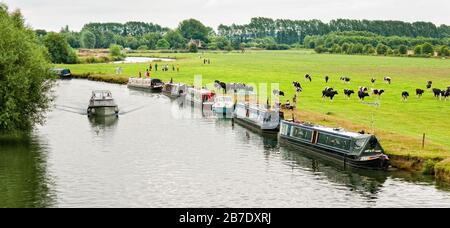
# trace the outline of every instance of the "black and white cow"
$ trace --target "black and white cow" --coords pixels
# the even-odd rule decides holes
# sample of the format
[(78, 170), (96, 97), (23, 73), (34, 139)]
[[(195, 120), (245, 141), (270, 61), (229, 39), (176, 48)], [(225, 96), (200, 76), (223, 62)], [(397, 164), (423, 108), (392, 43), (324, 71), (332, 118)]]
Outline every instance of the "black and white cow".
[(402, 97), (403, 101), (407, 101), (408, 97), (409, 97), (409, 93), (407, 91), (403, 91), (402, 93)]
[(372, 94), (377, 96), (380, 97), (381, 97), (381, 95), (386, 91), (382, 89), (372, 89)]
[(375, 77), (374, 79), (373, 77), (371, 80), (372, 85), (374, 85), (376, 81)]
[(432, 89), (434, 96), (434, 97), (439, 98), (440, 98), (441, 94), (442, 94), (442, 90), (441, 90), (437, 88), (433, 88), (433, 91)]
[(334, 96), (338, 95), (338, 92), (336, 91), (332, 88), (326, 87), (322, 92), (322, 98), (330, 98), (330, 100), (333, 100)]
[(355, 93), (354, 90), (344, 89), (344, 94), (349, 100), (351, 96), (351, 95)]
[(325, 76), (325, 81), (327, 84), (330, 78), (328, 77), (330, 76)]
[(282, 91), (277, 90), (273, 90), (273, 94), (276, 96), (285, 96), (285, 93)]
[(310, 81), (311, 83), (312, 81), (312, 77), (308, 74), (306, 74), (305, 77), (305, 79)]
[(416, 89), (416, 96), (419, 98), (421, 98), (425, 91), (422, 89)]
[(345, 77), (340, 77), (340, 80), (344, 83), (350, 83), (351, 79), (351, 78), (344, 76)]
[(392, 80), (391, 77), (386, 77), (388, 76), (384, 77), (384, 82), (389, 83), (387, 84), (391, 84)]
[(359, 87), (358, 94), (358, 96), (360, 100), (364, 100), (366, 98), (364, 97), (369, 97), (368, 88), (366, 87)]
[(429, 90), (430, 89), (431, 89), (433, 82), (432, 81), (428, 81), (427, 84), (426, 88)]

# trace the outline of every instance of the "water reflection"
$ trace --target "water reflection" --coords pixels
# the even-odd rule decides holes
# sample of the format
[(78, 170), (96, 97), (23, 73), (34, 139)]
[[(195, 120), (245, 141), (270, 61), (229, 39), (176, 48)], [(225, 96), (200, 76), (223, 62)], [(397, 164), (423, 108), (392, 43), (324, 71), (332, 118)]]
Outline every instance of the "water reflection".
[(0, 140), (0, 207), (13, 207), (24, 208), (49, 207), (54, 204), (55, 195), (50, 192), (49, 174), (47, 172), (46, 153), (45, 147), (33, 139), (26, 139), (22, 141), (5, 141)]

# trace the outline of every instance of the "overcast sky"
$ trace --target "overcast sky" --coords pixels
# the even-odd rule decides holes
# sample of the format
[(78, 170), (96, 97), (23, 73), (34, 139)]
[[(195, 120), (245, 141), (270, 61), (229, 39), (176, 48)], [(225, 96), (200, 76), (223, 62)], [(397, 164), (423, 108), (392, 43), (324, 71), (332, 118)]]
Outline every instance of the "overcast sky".
[(89, 22), (119, 22), (136, 21), (153, 22), (166, 27), (175, 28), (182, 19), (196, 18), (215, 29), (221, 23), (229, 25), (233, 23), (242, 24), (248, 23), (252, 17), (264, 17), (290, 19), (319, 19), (325, 22), (335, 18), (362, 19), (400, 20), (409, 22), (420, 21), (429, 21), (438, 25), (443, 24), (450, 25), (450, 0), (0, 0), (8, 5), (10, 9), (20, 8), (30, 26), (36, 29), (43, 29), (57, 31), (62, 27), (68, 24), (71, 30), (80, 30), (83, 25)]

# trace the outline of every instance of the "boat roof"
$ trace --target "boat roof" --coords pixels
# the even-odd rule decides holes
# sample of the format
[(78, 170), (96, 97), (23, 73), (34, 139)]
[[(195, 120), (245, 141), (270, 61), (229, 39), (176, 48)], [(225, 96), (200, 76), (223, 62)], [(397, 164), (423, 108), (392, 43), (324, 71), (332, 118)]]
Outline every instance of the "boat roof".
[(362, 134), (355, 132), (351, 132), (346, 130), (342, 128), (334, 128), (318, 125), (307, 123), (299, 123), (285, 120), (284, 122), (286, 122), (295, 125), (300, 125), (303, 127), (309, 128), (311, 129), (333, 134), (347, 137), (354, 138), (368, 138), (373, 136), (374, 135), (368, 134)]

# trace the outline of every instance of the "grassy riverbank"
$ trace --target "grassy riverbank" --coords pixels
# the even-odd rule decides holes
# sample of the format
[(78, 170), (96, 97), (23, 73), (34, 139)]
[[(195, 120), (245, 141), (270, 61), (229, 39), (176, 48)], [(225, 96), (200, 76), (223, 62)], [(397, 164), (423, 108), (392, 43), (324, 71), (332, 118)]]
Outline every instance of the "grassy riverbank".
[[(153, 72), (152, 76), (166, 81), (171, 80), (192, 83), (195, 75), (202, 75), (205, 84), (218, 80), (229, 82), (260, 83), (279, 83), (286, 96), (284, 100), (291, 99), (294, 94), (291, 81), (300, 81), (304, 89), (298, 101), (298, 110), (295, 114), (297, 118), (330, 126), (339, 126), (358, 131), (362, 129), (371, 132), (373, 126), (387, 152), (393, 159), (394, 165), (400, 168), (419, 170), (423, 168), (423, 164), (428, 160), (439, 162), (450, 157), (450, 137), (448, 133), (450, 106), (450, 101), (440, 101), (435, 99), (430, 91), (427, 91), (421, 99), (415, 97), (415, 88), (424, 88), (428, 80), (433, 80), (433, 88), (445, 88), (450, 85), (450, 60), (432, 59), (388, 57), (333, 55), (319, 55), (305, 49), (297, 51), (252, 51), (244, 53), (228, 53), (212, 52), (192, 54), (184, 53), (142, 53), (133, 55), (178, 58), (173, 64), (180, 66), (180, 72)], [(140, 70), (143, 75), (149, 64), (84, 64), (67, 66), (75, 75), (82, 75), (92, 80), (99, 80), (118, 83), (126, 83), (128, 76), (137, 76)], [(370, 97), (365, 102), (380, 102), (381, 106), (378, 108), (362, 103), (354, 96), (348, 101), (341, 92), (345, 88), (356, 90), (360, 86), (387, 90), (381, 99)], [(321, 92), (326, 85), (334, 88), (340, 92), (333, 102), (321, 99)], [(412, 97), (406, 102), (401, 102), (401, 91), (408, 91)], [(339, 79), (342, 75), (352, 78), (351, 83), (343, 84)], [(393, 80), (391, 86), (383, 83), (383, 76), (390, 76)], [(122, 66), (124, 74), (119, 76), (114, 74), (117, 66)], [(312, 82), (306, 82), (303, 76), (308, 73), (313, 76)], [(203, 64), (203, 57), (211, 59), (211, 65)], [(426, 134), (425, 148), (422, 149), (422, 135)], [(372, 77), (378, 79), (373, 87), (369, 81)], [(330, 82), (325, 84), (324, 75), (330, 76)]]

